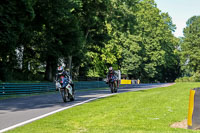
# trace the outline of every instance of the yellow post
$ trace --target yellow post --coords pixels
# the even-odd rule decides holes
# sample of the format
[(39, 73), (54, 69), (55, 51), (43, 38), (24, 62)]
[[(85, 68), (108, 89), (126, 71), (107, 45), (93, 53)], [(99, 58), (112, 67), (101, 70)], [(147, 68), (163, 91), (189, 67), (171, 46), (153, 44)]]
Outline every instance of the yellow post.
[(121, 80), (121, 84), (131, 84), (131, 80)]
[(195, 90), (192, 90), (191, 88), (190, 93), (189, 100), (189, 104), (188, 117), (188, 126), (192, 126), (192, 118), (194, 106), (194, 100)]
[(140, 80), (138, 78), (137, 83), (138, 84), (140, 84)]

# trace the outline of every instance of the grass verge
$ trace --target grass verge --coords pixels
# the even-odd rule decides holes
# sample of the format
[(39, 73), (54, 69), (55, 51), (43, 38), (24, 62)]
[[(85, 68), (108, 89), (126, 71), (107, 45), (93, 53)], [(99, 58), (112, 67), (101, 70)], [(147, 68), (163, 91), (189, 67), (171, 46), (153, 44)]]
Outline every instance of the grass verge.
[(143, 90), (135, 92), (124, 93), (101, 99), (79, 106), (60, 112), (45, 118), (15, 129), (7, 132), (18, 133), (28, 133), (32, 132), (37, 133), (68, 133), (66, 132), (75, 133), (85, 132), (94, 133), (100, 133), (104, 132), (113, 133), (135, 133), (152, 132), (161, 133), (159, 132), (168, 133), (181, 133), (200, 132), (200, 131), (186, 130), (187, 129), (170, 128), (170, 125), (175, 122), (183, 120), (187, 118), (189, 97), (189, 89), (192, 88), (199, 87), (200, 83), (178, 83), (174, 85), (169, 87), (151, 89), (149, 90)]

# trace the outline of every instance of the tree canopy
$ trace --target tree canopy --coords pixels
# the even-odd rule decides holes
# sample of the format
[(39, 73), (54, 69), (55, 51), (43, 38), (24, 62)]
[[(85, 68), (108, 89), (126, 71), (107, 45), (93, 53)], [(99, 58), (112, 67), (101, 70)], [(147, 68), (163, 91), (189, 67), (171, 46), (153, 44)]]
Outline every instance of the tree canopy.
[(196, 73), (200, 73), (200, 16), (194, 16), (190, 18), (189, 18), (187, 22), (186, 21), (186, 26), (184, 29), (184, 36), (182, 39), (182, 41), (180, 46), (181, 64), (184, 77), (185, 76), (191, 76), (195, 74)]
[[(176, 28), (169, 14), (165, 13), (158, 9), (154, 0), (72, 0), (41, 0), (31, 0), (9, 1), (0, 1), (0, 25), (1, 29), (0, 36), (0, 80), (4, 81), (13, 80), (53, 80), (58, 65), (65, 64), (75, 79), (80, 76), (99, 77), (105, 77), (109, 66), (111, 66), (122, 71), (122, 74), (134, 79), (140, 79), (147, 82), (153, 82), (158, 81), (163, 82), (174, 81), (179, 75), (180, 63), (180, 53), (178, 52), (179, 39), (173, 36), (173, 32)], [(181, 46), (183, 53), (181, 57), (185, 57), (181, 61), (186, 62), (196, 71), (199, 70), (198, 60), (198, 45), (199, 23), (197, 16), (188, 21), (187, 26), (184, 32), (186, 38), (183, 39), (184, 43)], [(197, 55), (191, 55), (188, 50), (193, 47)], [(192, 43), (191, 47), (186, 46)]]

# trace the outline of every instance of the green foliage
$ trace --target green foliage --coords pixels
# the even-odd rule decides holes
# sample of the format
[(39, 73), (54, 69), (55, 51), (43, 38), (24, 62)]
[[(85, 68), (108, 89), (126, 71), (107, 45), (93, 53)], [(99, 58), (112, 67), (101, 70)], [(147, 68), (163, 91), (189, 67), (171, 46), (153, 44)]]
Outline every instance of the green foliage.
[(174, 81), (177, 82), (200, 82), (200, 72), (196, 72), (195, 74), (194, 72), (194, 75), (190, 77), (184, 77), (178, 78)]
[(200, 33), (200, 16), (194, 16), (189, 19), (188, 20), (186, 24), (187, 24), (186, 28), (184, 30), (184, 36), (180, 45), (181, 47), (180, 53), (181, 57), (181, 62), (183, 73), (183, 75), (187, 74), (192, 75), (192, 74), (197, 72), (200, 71), (200, 37), (199, 39)]
[[(30, 0), (22, 0), (18, 1), (0, 1), (0, 22), (1, 26), (0, 41), (0, 80), (18, 79), (31, 80), (37, 78), (40, 74), (47, 80), (52, 81), (56, 72), (56, 67), (63, 62), (69, 67), (72, 58), (72, 65), (73, 75), (78, 76), (92, 76), (105, 77), (109, 66), (113, 66), (116, 69), (120, 69), (122, 73), (127, 75), (131, 78), (139, 78), (144, 81), (173, 81), (179, 74), (179, 57), (175, 49), (179, 40), (172, 35), (175, 27), (168, 13), (163, 13), (158, 9), (154, 0), (94, 0), (68, 0), (70, 1), (62, 0), (57, 1), (53, 0), (38, 0), (34, 1)], [(198, 67), (197, 58), (193, 56), (192, 60), (196, 59), (190, 64)], [(19, 71), (23, 74), (16, 76), (11, 74)], [(196, 18), (193, 18), (188, 24), (193, 22)]]
[(23, 31), (26, 24), (30, 22), (34, 18), (35, 14), (34, 13), (33, 6), (34, 2), (32, 1), (28, 1), (20, 0), (18, 1), (0, 1), (0, 23), (1, 27), (0, 38), (0, 48), (1, 46), (0, 53), (0, 79), (4, 81), (7, 80), (12, 79), (13, 69), (13, 65), (14, 67), (16, 63), (17, 65), (16, 53), (15, 48), (19, 46), (18, 41), (20, 35)]
[[(179, 59), (175, 53), (175, 47), (178, 42), (171, 32), (176, 28), (172, 23), (170, 16), (166, 13), (161, 13), (154, 2), (155, 1), (145, 0), (147, 1), (142, 1), (136, 4), (137, 8), (136, 15), (136, 22), (133, 26), (135, 30), (132, 34), (129, 32), (130, 35), (127, 36), (123, 45), (124, 48), (122, 62), (123, 66), (122, 69), (123, 73), (128, 74), (135, 79), (139, 78), (143, 80), (152, 81), (157, 80), (162, 81), (168, 81), (173, 80), (177, 77), (174, 75), (178, 75), (177, 71), (172, 72), (177, 69)], [(165, 74), (166, 72), (170, 73), (169, 75)]]

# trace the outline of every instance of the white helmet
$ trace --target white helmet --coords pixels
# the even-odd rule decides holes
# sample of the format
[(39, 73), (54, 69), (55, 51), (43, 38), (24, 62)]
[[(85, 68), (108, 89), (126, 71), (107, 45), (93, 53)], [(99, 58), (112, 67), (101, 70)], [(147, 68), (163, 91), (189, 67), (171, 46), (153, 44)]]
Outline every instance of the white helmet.
[(111, 67), (109, 67), (110, 72), (112, 70), (114, 69)]

